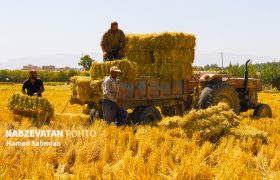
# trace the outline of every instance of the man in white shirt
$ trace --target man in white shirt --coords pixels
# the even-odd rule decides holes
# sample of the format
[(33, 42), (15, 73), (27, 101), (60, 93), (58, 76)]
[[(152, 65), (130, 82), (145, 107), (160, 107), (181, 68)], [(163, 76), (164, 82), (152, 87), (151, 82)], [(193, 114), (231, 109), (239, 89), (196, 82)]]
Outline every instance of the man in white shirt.
[(114, 122), (118, 126), (123, 124), (126, 120), (127, 116), (127, 110), (120, 106), (120, 101), (118, 98), (119, 81), (117, 78), (121, 71), (118, 67), (114, 66), (110, 68), (110, 73), (111, 75), (106, 78), (105, 78), (104, 82), (103, 99), (102, 105), (103, 115), (104, 120), (108, 123)]

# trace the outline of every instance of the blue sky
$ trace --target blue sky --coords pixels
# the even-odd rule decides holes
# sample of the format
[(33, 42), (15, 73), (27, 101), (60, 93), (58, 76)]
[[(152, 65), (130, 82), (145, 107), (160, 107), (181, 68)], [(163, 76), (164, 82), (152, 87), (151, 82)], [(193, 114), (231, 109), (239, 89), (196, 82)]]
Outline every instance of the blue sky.
[(175, 0), (171, 1), (163, 0), (143, 0), (139, 1), (127, 0), (121, 0), (117, 1), (109, 0), (105, 1), (83, 0), (0, 0), (0, 62), (9, 59), (28, 56), (57, 54), (76, 54), (97, 52), (101, 51), (99, 45), (101, 37), (104, 31), (108, 29), (111, 21), (118, 21), (121, 29), (128, 33), (148, 33), (168, 31), (178, 31), (194, 33), (197, 37), (197, 44), (196, 51), (200, 53), (225, 52), (230, 52), (242, 54), (247, 54), (273, 56), (280, 57), (280, 1), (274, 0), (233, 0)]

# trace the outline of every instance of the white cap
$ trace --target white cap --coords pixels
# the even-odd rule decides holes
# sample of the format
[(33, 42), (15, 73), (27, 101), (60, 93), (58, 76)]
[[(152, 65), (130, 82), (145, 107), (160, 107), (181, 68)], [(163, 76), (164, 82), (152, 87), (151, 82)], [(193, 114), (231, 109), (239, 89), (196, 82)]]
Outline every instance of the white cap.
[(110, 68), (110, 72), (115, 71), (116, 72), (120, 72), (121, 74), (121, 71), (118, 67), (114, 66)]

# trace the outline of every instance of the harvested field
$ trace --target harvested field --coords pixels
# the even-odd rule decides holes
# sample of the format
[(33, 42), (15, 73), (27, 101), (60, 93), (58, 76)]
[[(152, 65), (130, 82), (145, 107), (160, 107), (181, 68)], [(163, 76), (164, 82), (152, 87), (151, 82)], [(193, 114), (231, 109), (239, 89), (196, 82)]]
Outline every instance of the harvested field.
[(192, 137), (194, 133), (197, 133), (200, 137), (202, 141), (209, 140), (215, 142), (223, 136), (227, 135), (231, 128), (238, 126), (239, 122), (239, 117), (225, 104), (219, 104), (218, 106), (214, 106), (209, 108), (205, 110), (192, 110), (187, 114), (182, 117), (174, 117), (166, 118), (158, 124), (169, 129), (178, 128), (183, 129), (188, 137)]
[[(279, 153), (280, 119), (279, 109), (280, 105), (280, 93), (260, 93), (260, 103), (269, 103), (273, 112), (273, 118), (262, 118), (258, 120), (252, 120), (250, 112), (241, 114), (237, 128), (250, 127), (255, 128), (254, 132), (267, 132), (267, 143), (257, 141), (225, 134), (217, 142), (201, 141), (201, 137), (196, 133), (190, 137), (185, 130), (189, 121), (196, 122), (195, 119), (207, 119), (209, 113), (214, 117), (214, 112), (200, 113), (194, 112), (192, 116), (185, 114), (186, 122), (176, 121), (178, 125), (169, 128), (165, 126), (161, 127), (147, 125), (141, 126), (134, 126), (116, 127), (112, 125), (106, 125), (98, 119), (90, 126), (87, 122), (88, 116), (81, 115), (83, 107), (76, 105), (69, 105), (66, 109), (64, 114), (59, 114), (68, 100), (71, 93), (70, 86), (46, 86), (46, 92), (42, 95), (54, 105), (55, 115), (49, 125), (38, 128), (34, 127), (28, 118), (23, 117), (17, 121), (13, 120), (13, 112), (9, 111), (7, 107), (9, 97), (21, 90), (21, 85), (1, 85), (0, 106), (4, 111), (0, 114), (0, 131), (1, 135), (0, 160), (0, 176), (4, 179), (41, 179), (46, 176), (50, 179), (99, 179), (128, 179), (132, 178), (151, 179), (157, 178), (168, 179), (271, 179), (277, 179), (280, 175), (280, 157)], [(87, 138), (66, 136), (62, 138), (52, 138), (53, 141), (59, 141), (63, 145), (56, 147), (21, 146), (15, 147), (5, 145), (8, 139), (3, 133), (8, 129), (23, 129), (46, 130), (51, 129), (74, 130), (95, 130), (97, 135), (93, 138)], [(36, 140), (50, 141), (50, 137), (36, 138), (8, 138), (15, 141)], [(233, 116), (220, 115), (233, 120)], [(225, 110), (216, 110), (217, 115)], [(172, 120), (164, 117), (163, 122)]]

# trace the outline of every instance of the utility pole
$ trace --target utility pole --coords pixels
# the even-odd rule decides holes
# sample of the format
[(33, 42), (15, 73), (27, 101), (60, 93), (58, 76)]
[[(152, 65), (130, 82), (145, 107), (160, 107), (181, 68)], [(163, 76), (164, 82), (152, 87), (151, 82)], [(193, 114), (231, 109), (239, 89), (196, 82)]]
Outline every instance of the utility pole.
[(222, 71), (224, 71), (223, 60), (223, 52), (221, 52), (221, 56), (222, 64)]

